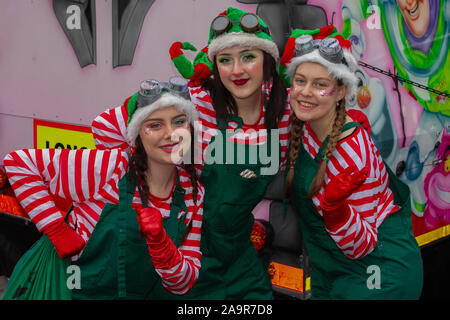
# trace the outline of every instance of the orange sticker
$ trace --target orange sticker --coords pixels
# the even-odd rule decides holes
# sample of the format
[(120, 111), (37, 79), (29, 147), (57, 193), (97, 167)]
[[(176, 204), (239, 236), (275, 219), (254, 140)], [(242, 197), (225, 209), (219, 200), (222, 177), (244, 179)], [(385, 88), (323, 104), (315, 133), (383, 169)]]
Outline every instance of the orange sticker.
[(281, 264), (271, 261), (269, 268), (269, 273), (271, 276), (273, 285), (285, 288), (299, 292), (304, 292), (303, 285), (303, 269), (301, 269)]

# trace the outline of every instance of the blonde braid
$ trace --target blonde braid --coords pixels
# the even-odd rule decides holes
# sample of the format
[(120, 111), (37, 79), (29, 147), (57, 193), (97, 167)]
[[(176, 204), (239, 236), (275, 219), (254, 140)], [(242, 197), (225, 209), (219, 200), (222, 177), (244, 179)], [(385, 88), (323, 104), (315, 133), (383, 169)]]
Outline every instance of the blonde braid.
[(316, 175), (311, 183), (310, 191), (306, 198), (310, 199), (315, 196), (320, 189), (322, 185), (324, 178), (328, 160), (331, 156), (337, 145), (339, 138), (341, 134), (341, 130), (346, 120), (345, 103), (345, 99), (341, 99), (337, 104), (335, 121), (334, 121), (327, 146), (324, 152), (324, 158), (321, 162), (318, 171)]
[(286, 197), (290, 197), (293, 181), (295, 164), (300, 150), (302, 141), (301, 137), (301, 133), (303, 125), (303, 121), (299, 120), (294, 113), (293, 117), (289, 147), (288, 164), (290, 169), (289, 170), (286, 179)]

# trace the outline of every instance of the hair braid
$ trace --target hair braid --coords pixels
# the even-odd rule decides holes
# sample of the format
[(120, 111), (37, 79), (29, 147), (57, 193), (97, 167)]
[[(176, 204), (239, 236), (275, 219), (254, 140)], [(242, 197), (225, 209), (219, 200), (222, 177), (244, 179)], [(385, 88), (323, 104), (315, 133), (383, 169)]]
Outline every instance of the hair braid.
[(289, 144), (289, 148), (288, 161), (289, 171), (286, 178), (286, 197), (290, 197), (292, 191), (292, 187), (294, 174), (295, 165), (301, 146), (302, 141), (301, 137), (301, 133), (303, 125), (303, 121), (300, 120), (293, 114), (292, 126)]
[(135, 142), (136, 145), (135, 152), (131, 154), (130, 159), (130, 163), (129, 170), (135, 170), (137, 177), (138, 181), (135, 181), (143, 188), (143, 193), (141, 197), (142, 204), (146, 204), (148, 201), (149, 187), (147, 183), (147, 178), (148, 178), (147, 174), (150, 174), (147, 169), (148, 169), (147, 155), (141, 140), (140, 136), (138, 136)]
[(198, 179), (196, 170), (194, 164), (184, 164), (183, 167), (188, 173), (189, 175), (193, 190), (193, 199), (195, 205), (197, 201), (198, 189)]

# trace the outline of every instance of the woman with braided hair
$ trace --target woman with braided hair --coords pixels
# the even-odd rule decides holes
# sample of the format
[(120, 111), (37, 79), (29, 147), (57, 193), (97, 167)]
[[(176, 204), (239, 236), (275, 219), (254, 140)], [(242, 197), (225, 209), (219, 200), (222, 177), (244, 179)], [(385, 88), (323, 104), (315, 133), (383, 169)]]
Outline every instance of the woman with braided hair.
[[(190, 290), (198, 278), (201, 257), (200, 244), (204, 189), (197, 178), (192, 159), (187, 158), (192, 141), (193, 125), (198, 116), (195, 106), (190, 100), (186, 80), (174, 77), (167, 83), (154, 81), (143, 81), (140, 91), (127, 100), (127, 139), (132, 152), (118, 148), (111, 150), (32, 149), (15, 151), (5, 157), (4, 164), (9, 178), (18, 198), (32, 220), (51, 242), (60, 258), (71, 258), (72, 264), (80, 266), (80, 285), (72, 290), (72, 298), (77, 299), (177, 299)], [(68, 215), (67, 224), (62, 214), (55, 205), (51, 194), (73, 201), (73, 208)]]
[(420, 251), (412, 232), (409, 190), (390, 170), (383, 162), (367, 130), (351, 120), (345, 109), (345, 101), (355, 95), (357, 80), (354, 73), (356, 63), (350, 51), (350, 43), (339, 34), (332, 25), (318, 30), (294, 30), (295, 50), (285, 50), (293, 55), (284, 59), (288, 62), (287, 73), (291, 80), (290, 103), (294, 113), (291, 132), (286, 181), (286, 193), (299, 214), (303, 238), (312, 264), (311, 281), (312, 297), (318, 299), (416, 299), (420, 297), (423, 271)]
[[(187, 59), (182, 50), (196, 50), (189, 42), (174, 42), (169, 51), (174, 64), (183, 77), (190, 79), (189, 92), (199, 114), (197, 133), (202, 158), (196, 165), (201, 181), (205, 188), (204, 211), (201, 242), (202, 266), (197, 283), (185, 297), (189, 299), (273, 299), (272, 286), (266, 265), (255, 250), (259, 245), (251, 242), (252, 227), (255, 232), (259, 226), (255, 223), (252, 211), (263, 197), (266, 189), (279, 169), (283, 170), (286, 163), (292, 112), (288, 102), (288, 89), (277, 71), (279, 52), (264, 21), (256, 15), (236, 8), (228, 8), (212, 20), (209, 32), (208, 46), (198, 53), (193, 64)], [(128, 143), (123, 137), (126, 130), (127, 104), (102, 112), (91, 124), (97, 149), (126, 147)], [(260, 157), (254, 162), (248, 154), (260, 156), (270, 150), (270, 164), (264, 163)]]

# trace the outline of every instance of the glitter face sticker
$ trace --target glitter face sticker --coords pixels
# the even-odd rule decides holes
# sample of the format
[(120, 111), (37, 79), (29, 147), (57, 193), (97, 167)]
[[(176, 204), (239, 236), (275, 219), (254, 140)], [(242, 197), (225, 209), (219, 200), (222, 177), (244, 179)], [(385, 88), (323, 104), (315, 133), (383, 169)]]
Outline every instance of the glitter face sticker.
[(144, 133), (147, 135), (151, 135), (153, 132), (150, 127), (145, 127), (144, 129)]
[(330, 96), (334, 94), (336, 90), (336, 86), (334, 87), (329, 91), (323, 90), (319, 91), (319, 95), (323, 97), (324, 96)]

